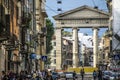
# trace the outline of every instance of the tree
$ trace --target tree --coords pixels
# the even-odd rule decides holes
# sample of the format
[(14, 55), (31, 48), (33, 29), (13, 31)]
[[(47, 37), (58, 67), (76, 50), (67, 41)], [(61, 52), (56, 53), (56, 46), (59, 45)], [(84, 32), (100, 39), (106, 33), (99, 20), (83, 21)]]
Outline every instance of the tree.
[(72, 33), (67, 31), (63, 31), (62, 33), (64, 37), (68, 36), (71, 37), (72, 35)]
[(49, 54), (52, 49), (52, 43), (51, 43), (53, 35), (54, 35), (54, 29), (53, 24), (50, 19), (46, 19), (46, 25), (47, 29), (46, 42), (46, 46), (47, 44), (46, 49), (46, 53)]
[[(46, 42), (46, 52), (47, 56), (49, 54), (53, 47), (52, 48), (52, 43), (51, 43), (53, 35), (54, 35), (54, 29), (53, 24), (50, 19), (46, 19), (46, 25), (47, 29)], [(47, 61), (45, 61), (45, 64), (48, 65), (51, 63), (51, 57), (50, 59), (49, 55)]]

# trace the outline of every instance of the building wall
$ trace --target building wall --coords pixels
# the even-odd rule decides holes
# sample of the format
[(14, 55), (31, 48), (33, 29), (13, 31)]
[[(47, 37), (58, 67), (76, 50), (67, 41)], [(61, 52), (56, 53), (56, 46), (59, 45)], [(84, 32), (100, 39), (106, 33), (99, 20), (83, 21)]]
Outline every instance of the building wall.
[[(7, 66), (9, 66), (8, 62), (10, 62), (8, 59), (10, 57), (8, 53), (11, 52), (7, 50), (8, 48), (7, 46), (9, 42), (9, 45), (12, 45), (10, 49), (9, 47), (10, 50), (12, 47), (11, 54), (11, 55), (18, 55), (18, 50), (14, 49), (16, 48), (16, 44), (14, 44), (18, 41), (19, 37), (19, 27), (17, 23), (17, 1), (15, 0), (10, 0), (8, 3), (8, 0), (0, 0), (2, 1), (1, 5), (2, 4), (4, 8), (0, 10), (2, 10), (6, 11), (2, 13), (5, 14), (1, 16), (4, 16), (4, 20), (2, 20), (5, 25), (4, 29), (5, 31), (3, 35), (4, 37), (8, 37), (7, 38), (5, 41), (4, 39), (2, 43), (3, 45), (1, 47), (1, 54), (2, 52), (1, 56), (4, 57), (2, 61), (1, 62), (3, 66), (0, 66), (5, 68), (3, 69), (2, 67), (1, 70), (5, 70), (6, 71), (10, 70), (10, 68)], [(11, 68), (13, 71), (17, 71), (15, 68), (16, 64), (14, 64), (12, 65), (15, 67)], [(13, 59), (16, 60), (14, 57), (17, 57), (15, 56), (12, 58), (11, 57), (11, 61), (12, 63)]]
[[(43, 56), (47, 55), (46, 54), (46, 36), (45, 38), (46, 31), (44, 31), (42, 30), (46, 28), (45, 18), (47, 17), (46, 12), (43, 12), (43, 8), (42, 10), (43, 6), (45, 6), (44, 2), (45, 4), (45, 0), (37, 0), (35, 1), (36, 3), (36, 32), (37, 30), (36, 34), (39, 33), (40, 33), (39, 37), (40, 35), (40, 45), (37, 46), (37, 54)], [(42, 70), (45, 68), (44, 61), (39, 61), (41, 71)], [(42, 38), (41, 35), (44, 35)]]
[[(112, 5), (113, 3), (112, 7), (112, 11), (113, 21), (113, 35), (112, 39), (113, 43), (112, 42), (113, 50), (114, 51), (116, 52), (114, 53), (118, 53), (120, 50), (120, 44), (119, 46), (120, 40), (120, 22), (119, 24), (120, 20), (120, 15), (119, 17), (120, 13), (120, 8), (119, 4), (120, 6), (120, 1), (118, 0), (112, 0)], [(117, 46), (116, 47), (116, 45), (117, 45)]]
[[(10, 32), (7, 36), (9, 37), (8, 40), (3, 40), (2, 43), (1, 42), (2, 38), (0, 33), (0, 57), (3, 57), (1, 58), (0, 59), (0, 64), (4, 66), (0, 66), (0, 70), (4, 70), (8, 71), (9, 70), (13, 70), (15, 72), (19, 71), (23, 69), (28, 68), (26, 67), (29, 61), (26, 64), (27, 57), (21, 58), (21, 54), (20, 54), (23, 47), (27, 50), (26, 56), (29, 56), (29, 52), (42, 53), (40, 54), (45, 55), (46, 51), (46, 41), (45, 37), (40, 41), (44, 41), (42, 47), (36, 45), (38, 45), (33, 37), (39, 32), (40, 32), (42, 27), (45, 27), (45, 19), (47, 16), (45, 10), (43, 13), (41, 7), (41, 5), (42, 1), (43, 1), (44, 4), (46, 2), (43, 0), (34, 0), (30, 0), (30, 3), (34, 3), (30, 5), (29, 4), (29, 0), (21, 1), (22, 0), (0, 0), (0, 8), (3, 7), (3, 9), (0, 9), (0, 14), (0, 21), (2, 21), (2, 23), (6, 24)], [(32, 19), (31, 24), (28, 28), (23, 28), (25, 29), (22, 28), (27, 26), (23, 26), (23, 16), (25, 17), (23, 12), (26, 8), (27, 11), (27, 9), (29, 10), (28, 13), (30, 13), (32, 15)], [(7, 44), (12, 44), (12, 49), (8, 51), (5, 48)], [(37, 23), (36, 20), (36, 11), (39, 13), (38, 18), (39, 16), (39, 20), (38, 21), (42, 24)], [(6, 15), (10, 15), (10, 19), (9, 21), (9, 16), (8, 16), (6, 20), (4, 19), (6, 18), (5, 15)], [(23, 59), (26, 60), (21, 63), (22, 62), (17, 62)], [(43, 67), (41, 68), (44, 69), (44, 64), (39, 64)], [(9, 23), (4, 23), (8, 21), (11, 24), (7, 25)], [(37, 11), (36, 7), (37, 9), (38, 7), (39, 11)], [(42, 49), (42, 52), (40, 52), (40, 49)], [(23, 30), (24, 30), (24, 35), (23, 33), (22, 29)], [(23, 6), (27, 6), (25, 7), (23, 9)], [(25, 46), (23, 46), (19, 45), (21, 44)], [(31, 39), (32, 41), (32, 45), (31, 44)], [(32, 47), (32, 49), (31, 50), (31, 45)], [(45, 6), (45, 5), (46, 4), (42, 5)], [(2, 14), (1, 16), (1, 12), (2, 12)], [(1, 10), (5, 10), (3, 11), (2, 11)], [(6, 37), (5, 34), (4, 36)], [(3, 44), (4, 42), (4, 45), (1, 44)], [(9, 57), (12, 56), (14, 57)], [(12, 63), (7, 63), (10, 62)], [(35, 38), (37, 38), (38, 36)], [(6, 57), (6, 61), (5, 59)], [(36, 48), (37, 47), (39, 48)]]
[(50, 53), (51, 63), (49, 67), (52, 69), (56, 69), (56, 40), (54, 39), (53, 38), (52, 43), (53, 48)]
[[(17, 0), (11, 0), (9, 4), (10, 4), (9, 13), (7, 14), (10, 14), (10, 32), (11, 40), (10, 40), (14, 45), (15, 48), (16, 44), (16, 43), (19, 39), (20, 32), (18, 31), (20, 31), (19, 26), (17, 22), (18, 17), (17, 13), (18, 15), (18, 9), (17, 11), (18, 7), (17, 4)], [(12, 50), (11, 55), (17, 55), (12, 57), (14, 58), (12, 60), (13, 62), (16, 61), (16, 59), (15, 59), (19, 54), (18, 48), (17, 50), (15, 49), (16, 50)], [(16, 66), (18, 65), (14, 63), (13, 63), (14, 67), (13, 69), (11, 66), (10, 70), (11, 69), (15, 72), (17, 72)], [(8, 53), (8, 52), (7, 51), (7, 53)], [(9, 56), (8, 55), (8, 57), (9, 57)], [(11, 63), (11, 65), (12, 65), (12, 64)]]

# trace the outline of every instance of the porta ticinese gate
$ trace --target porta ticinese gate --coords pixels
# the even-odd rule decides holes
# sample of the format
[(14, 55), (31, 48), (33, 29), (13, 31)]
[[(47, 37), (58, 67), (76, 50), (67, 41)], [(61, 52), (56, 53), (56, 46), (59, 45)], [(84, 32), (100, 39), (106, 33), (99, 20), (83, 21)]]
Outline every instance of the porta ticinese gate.
[(77, 57), (78, 53), (78, 32), (79, 28), (92, 28), (93, 30), (93, 67), (96, 67), (97, 61), (98, 44), (98, 32), (99, 28), (105, 28), (109, 26), (109, 14), (106, 12), (99, 10), (95, 8), (92, 8), (87, 6), (83, 6), (78, 8), (59, 14), (55, 16), (54, 17), (56, 24), (55, 22), (56, 30), (56, 67), (57, 69), (61, 69), (62, 61), (61, 55), (62, 49), (62, 37), (61, 39), (62, 35), (61, 32), (63, 28), (72, 28), (73, 30), (73, 51), (72, 49), (73, 53), (73, 68), (79, 67), (78, 66), (78, 55)]

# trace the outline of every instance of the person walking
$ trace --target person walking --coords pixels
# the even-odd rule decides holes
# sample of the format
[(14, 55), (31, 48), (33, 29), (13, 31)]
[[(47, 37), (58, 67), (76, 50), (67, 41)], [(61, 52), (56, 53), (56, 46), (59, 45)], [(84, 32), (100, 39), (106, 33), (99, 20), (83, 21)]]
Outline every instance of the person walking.
[(102, 80), (102, 71), (100, 70), (98, 70), (98, 80)]
[(82, 79), (83, 80), (84, 80), (84, 76), (85, 72), (83, 67), (80, 71), (80, 72)]
[(5, 71), (2, 71), (1, 79), (0, 80), (8, 80), (8, 76)]
[(97, 73), (94, 69), (93, 74), (93, 80), (96, 80), (97, 76)]
[(75, 70), (73, 73), (73, 77), (74, 79), (72, 80), (76, 80), (77, 76)]

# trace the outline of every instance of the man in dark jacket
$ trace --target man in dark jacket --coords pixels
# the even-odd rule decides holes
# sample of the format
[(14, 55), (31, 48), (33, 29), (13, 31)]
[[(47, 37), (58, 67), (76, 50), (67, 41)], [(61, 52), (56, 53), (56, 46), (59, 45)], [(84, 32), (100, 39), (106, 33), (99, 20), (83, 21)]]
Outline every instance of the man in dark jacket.
[(85, 72), (84, 73), (84, 69), (83, 67), (80, 71), (80, 72), (82, 79), (83, 80), (84, 80), (84, 76)]

